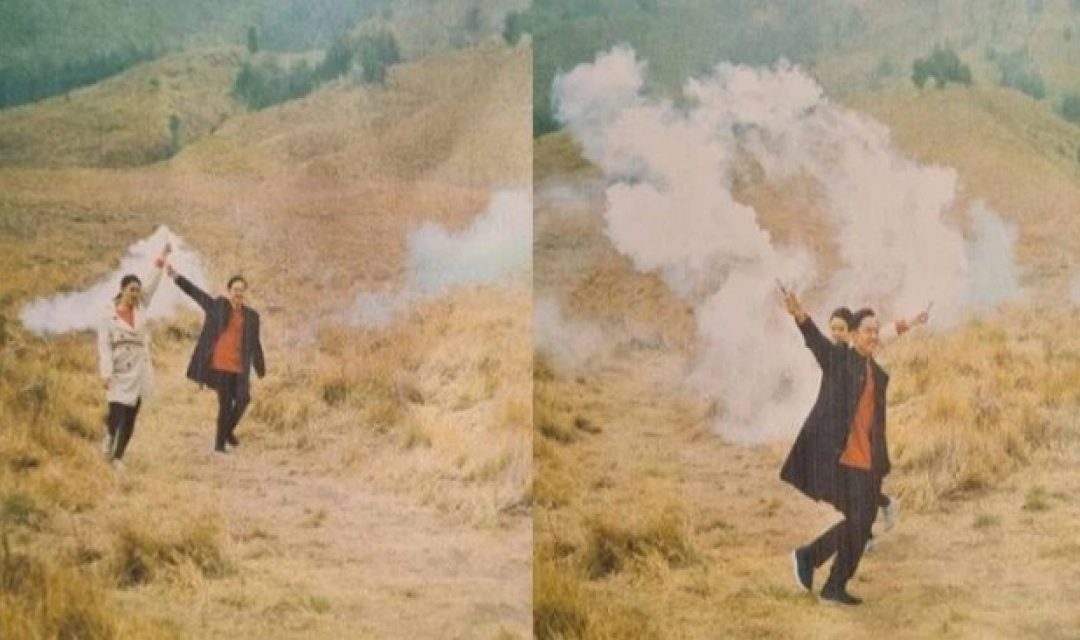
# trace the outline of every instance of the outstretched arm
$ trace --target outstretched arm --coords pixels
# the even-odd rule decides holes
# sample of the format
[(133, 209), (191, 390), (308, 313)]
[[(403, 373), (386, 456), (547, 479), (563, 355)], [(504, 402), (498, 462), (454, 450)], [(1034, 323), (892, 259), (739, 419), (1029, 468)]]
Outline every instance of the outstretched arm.
[(144, 307), (148, 307), (157, 291), (168, 256), (171, 252), (171, 244), (166, 243), (162, 251), (155, 260), (154, 264), (154, 268), (142, 288), (140, 295), (140, 302)]
[(830, 353), (834, 345), (823, 335), (801, 305), (795, 294), (781, 285), (781, 291), (787, 311), (795, 320), (804, 338), (806, 346), (810, 349), (819, 365), (823, 371), (829, 371), (831, 360)]
[(927, 324), (929, 317), (929, 313), (932, 303), (926, 309), (909, 319), (901, 318), (894, 322), (887, 325), (881, 336), (881, 342), (884, 344), (892, 341), (917, 326)]
[(214, 302), (212, 297), (183, 276), (177, 273), (173, 267), (170, 265), (166, 267), (166, 272), (179, 288), (196, 302), (205, 312), (209, 312)]

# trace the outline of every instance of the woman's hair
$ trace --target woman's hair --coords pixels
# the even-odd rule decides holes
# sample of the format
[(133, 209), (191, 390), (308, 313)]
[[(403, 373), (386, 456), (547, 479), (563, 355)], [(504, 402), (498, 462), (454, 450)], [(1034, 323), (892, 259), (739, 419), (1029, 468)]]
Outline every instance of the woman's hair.
[(853, 314), (850, 309), (845, 306), (841, 306), (833, 311), (830, 317), (830, 321), (833, 318), (839, 318), (843, 320), (847, 326), (849, 330), (854, 330), (856, 327)]
[(248, 283), (243, 276), (238, 275), (234, 275), (228, 280), (227, 285), (227, 289), (231, 289), (231, 287), (236, 281), (242, 282), (246, 287)]
[(119, 302), (122, 292), (127, 286), (133, 282), (142, 284), (140, 278), (133, 274), (127, 274), (120, 280), (120, 291), (114, 297), (114, 303)]

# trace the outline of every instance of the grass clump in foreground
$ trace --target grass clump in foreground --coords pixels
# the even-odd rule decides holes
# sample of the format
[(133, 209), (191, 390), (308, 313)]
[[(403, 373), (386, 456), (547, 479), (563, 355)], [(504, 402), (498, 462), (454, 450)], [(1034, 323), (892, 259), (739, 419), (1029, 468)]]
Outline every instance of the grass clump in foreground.
[(215, 519), (206, 515), (195, 518), (187, 518), (169, 523), (148, 524), (133, 518), (115, 523), (114, 554), (110, 573), (120, 587), (129, 587), (151, 582), (166, 577), (177, 581), (187, 574), (209, 578), (223, 577), (232, 569), (223, 549), (221, 527)]
[(583, 560), (586, 575), (591, 579), (598, 579), (620, 572), (636, 561), (656, 556), (670, 567), (685, 567), (697, 560), (698, 556), (692, 537), (692, 530), (683, 511), (674, 505), (668, 505), (661, 509), (648, 513), (629, 516), (622, 514), (618, 517), (606, 514), (592, 518), (588, 524), (588, 540)]

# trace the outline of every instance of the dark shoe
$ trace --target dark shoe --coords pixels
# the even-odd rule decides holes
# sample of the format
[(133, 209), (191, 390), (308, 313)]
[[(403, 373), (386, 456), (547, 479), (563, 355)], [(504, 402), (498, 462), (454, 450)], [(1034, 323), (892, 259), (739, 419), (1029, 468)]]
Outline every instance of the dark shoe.
[(238, 440), (234, 434), (229, 434), (226, 440), (227, 444), (233, 447), (237, 447), (239, 444)]
[(215, 447), (214, 452), (216, 454), (220, 454), (224, 455), (228, 453), (224, 446), (220, 446), (222, 447)]
[(804, 590), (809, 591), (812, 589), (814, 567), (809, 556), (809, 548), (801, 547), (794, 550), (791, 556), (793, 572), (798, 583)]
[(820, 596), (821, 601), (825, 604), (842, 604), (852, 606), (862, 604), (862, 599), (854, 596), (846, 592), (844, 588), (827, 584), (822, 590)]

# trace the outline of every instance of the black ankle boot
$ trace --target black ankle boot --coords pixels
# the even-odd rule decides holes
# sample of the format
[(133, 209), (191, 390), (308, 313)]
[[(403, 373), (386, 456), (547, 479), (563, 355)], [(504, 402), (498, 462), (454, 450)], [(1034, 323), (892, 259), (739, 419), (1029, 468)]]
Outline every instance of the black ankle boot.
[(844, 587), (838, 586), (831, 583), (827, 583), (822, 590), (820, 596), (821, 600), (826, 604), (832, 604), (837, 603), (852, 606), (861, 604), (863, 600), (848, 593)]

